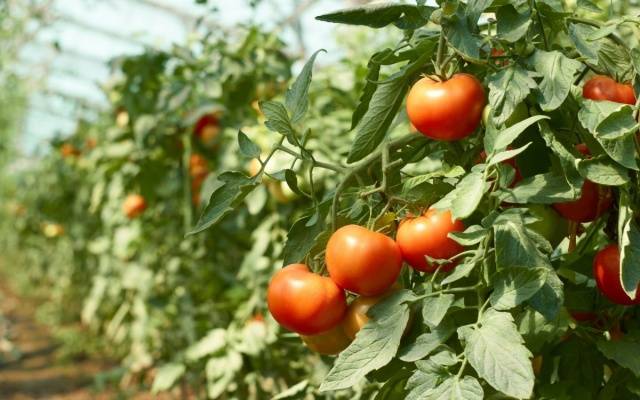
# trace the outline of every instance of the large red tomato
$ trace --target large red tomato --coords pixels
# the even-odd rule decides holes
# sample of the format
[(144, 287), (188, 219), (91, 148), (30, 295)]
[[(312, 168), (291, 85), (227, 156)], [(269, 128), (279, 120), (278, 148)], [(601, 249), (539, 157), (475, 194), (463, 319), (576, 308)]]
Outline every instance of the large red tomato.
[[(427, 263), (426, 256), (436, 259), (448, 259), (460, 253), (464, 249), (461, 245), (448, 237), (450, 232), (462, 232), (465, 228), (461, 221), (453, 219), (450, 211), (440, 211), (431, 208), (422, 216), (414, 218), (409, 218), (400, 223), (396, 239), (404, 260), (417, 270), (427, 272), (434, 272), (439, 265)], [(457, 263), (453, 262), (442, 267), (445, 272), (454, 268)]]
[(275, 319), (283, 326), (302, 335), (315, 335), (329, 330), (340, 324), (347, 307), (345, 293), (330, 278), (321, 276), (310, 271), (305, 264), (292, 264), (278, 271), (271, 280), (267, 292), (269, 310)]
[(586, 82), (583, 88), (583, 97), (593, 100), (605, 100), (634, 105), (636, 101), (636, 99), (632, 85), (619, 83), (610, 77), (598, 75)]
[(339, 353), (351, 344), (351, 339), (346, 334), (341, 323), (335, 327), (325, 332), (319, 333), (321, 334), (307, 336), (301, 335), (302, 341), (306, 344), (308, 348), (320, 354), (327, 355), (334, 355)]
[[(581, 195), (577, 200), (573, 201), (553, 204), (553, 206), (564, 218), (580, 223), (593, 221), (599, 217), (610, 208), (613, 202), (612, 193), (609, 187), (600, 185), (587, 180), (585, 180), (582, 187)], [(582, 143), (575, 146), (578, 151), (587, 157), (590, 153), (588, 147)]]
[(621, 305), (633, 305), (640, 304), (640, 295), (634, 301), (627, 295), (622, 286), (620, 274), (620, 254), (617, 244), (610, 244), (598, 252), (594, 258), (593, 267), (593, 274), (600, 292), (613, 303)]
[(450, 141), (461, 139), (473, 133), (480, 123), (484, 106), (486, 102), (484, 90), (481, 84), (473, 75), (458, 73), (446, 81), (439, 82), (427, 77), (421, 79), (411, 88), (406, 101), (407, 111), (410, 122), (423, 134), (431, 139)]
[(398, 278), (402, 265), (402, 259), (399, 248), (393, 240), (384, 234), (372, 231), (357, 225), (348, 225), (339, 229), (330, 237), (326, 249), (326, 262), (330, 277), (338, 286), (358, 294), (368, 296), (380, 295), (388, 290)]

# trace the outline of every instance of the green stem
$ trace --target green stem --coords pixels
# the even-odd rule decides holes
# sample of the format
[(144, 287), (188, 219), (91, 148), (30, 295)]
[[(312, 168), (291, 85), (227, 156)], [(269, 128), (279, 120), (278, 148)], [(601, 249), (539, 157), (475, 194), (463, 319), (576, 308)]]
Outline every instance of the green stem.
[[(330, 170), (337, 172), (341, 172), (345, 169), (343, 167), (319, 161), (313, 159), (312, 162), (314, 166)], [(295, 157), (300, 160), (304, 160), (302, 155), (290, 149), (283, 145), (278, 145), (276, 148), (289, 154)]]
[(544, 29), (544, 25), (542, 19), (540, 15), (539, 9), (538, 9), (536, 0), (532, 0), (533, 8), (535, 8), (536, 16), (537, 19), (540, 26), (540, 30), (542, 34), (543, 39), (546, 52), (547, 51), (549, 51), (549, 45), (545, 30)]
[(435, 64), (437, 74), (442, 77), (442, 67), (444, 56), (446, 49), (446, 40), (443, 27), (441, 27), (436, 57), (436, 66)]
[[(332, 230), (336, 231), (338, 207), (340, 198), (341, 195), (348, 186), (349, 182), (361, 172), (363, 171), (380, 158), (383, 150), (381, 145), (378, 149), (366, 157), (351, 165), (347, 168), (348, 172), (336, 188), (332, 202), (331, 211), (331, 220)], [(421, 137), (413, 133), (412, 133), (390, 141), (388, 145), (389, 152), (395, 150)]]
[(182, 143), (184, 151), (182, 163), (183, 162), (184, 185), (183, 192), (184, 197), (183, 202), (184, 224), (187, 232), (192, 229), (193, 219), (192, 193), (191, 188), (190, 164), (190, 160), (192, 152), (190, 135), (184, 134), (182, 136)]

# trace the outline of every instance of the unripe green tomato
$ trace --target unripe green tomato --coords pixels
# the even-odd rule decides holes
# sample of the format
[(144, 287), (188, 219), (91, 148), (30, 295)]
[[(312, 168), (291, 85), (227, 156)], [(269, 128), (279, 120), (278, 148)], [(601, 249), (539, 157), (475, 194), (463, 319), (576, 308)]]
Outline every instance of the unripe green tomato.
[(431, 22), (435, 24), (440, 24), (442, 19), (442, 10), (438, 9), (437, 9), (433, 11), (430, 17)]
[(458, 1), (456, 0), (445, 0), (441, 5), (442, 12), (445, 16), (449, 17), (455, 14), (457, 10), (458, 6)]
[(527, 57), (532, 54), (535, 50), (535, 46), (529, 42), (516, 42), (514, 52), (518, 55), (522, 57)]
[[(523, 102), (518, 104), (510, 116), (505, 123), (505, 127), (509, 127), (529, 117), (528, 107), (527, 109), (526, 103)], [(483, 123), (485, 127), (488, 125), (489, 119), (491, 115), (492, 109), (490, 105), (486, 105), (483, 111), (482, 118)]]
[(548, 206), (535, 204), (527, 207), (530, 213), (539, 220), (527, 226), (547, 239), (554, 248), (568, 235), (568, 221), (563, 218), (550, 207)]

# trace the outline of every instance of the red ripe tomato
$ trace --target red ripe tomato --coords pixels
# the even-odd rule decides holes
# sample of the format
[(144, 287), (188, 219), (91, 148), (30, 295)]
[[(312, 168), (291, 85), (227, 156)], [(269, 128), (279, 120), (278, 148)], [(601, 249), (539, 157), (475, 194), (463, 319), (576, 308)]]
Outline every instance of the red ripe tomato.
[(335, 327), (325, 332), (315, 335), (308, 336), (302, 335), (301, 336), (302, 341), (306, 344), (309, 349), (323, 355), (336, 355), (349, 346), (351, 341), (344, 332), (342, 324), (340, 324)]
[(598, 252), (594, 258), (593, 267), (593, 274), (600, 292), (613, 303), (626, 306), (640, 304), (640, 296), (633, 300), (629, 297), (623, 289), (620, 276), (620, 256), (617, 244), (610, 244)]
[(206, 114), (199, 118), (194, 128), (194, 135), (200, 139), (204, 143), (209, 145), (214, 143), (220, 131), (220, 127), (219, 120), (217, 116), (213, 114)]
[[(582, 187), (581, 195), (577, 200), (573, 201), (553, 204), (553, 207), (565, 218), (580, 223), (593, 221), (599, 217), (610, 208), (613, 202), (612, 193), (609, 187), (600, 185), (587, 180), (585, 180)], [(590, 152), (587, 146), (583, 144), (578, 144), (575, 148), (584, 155), (589, 156)]]
[(345, 293), (330, 279), (311, 272), (305, 264), (292, 264), (278, 271), (273, 277), (269, 285), (267, 294), (269, 310), (275, 319), (284, 327), (303, 335), (316, 335), (336, 327), (342, 320), (347, 307)]
[(481, 84), (473, 75), (458, 73), (447, 81), (439, 82), (427, 77), (421, 79), (411, 88), (406, 101), (407, 112), (411, 123), (423, 134), (432, 139), (449, 141), (458, 140), (470, 135), (475, 131), (481, 121), (483, 109), (486, 102), (484, 89)]
[[(450, 211), (440, 211), (431, 208), (422, 216), (415, 218), (409, 218), (401, 222), (397, 234), (396, 239), (404, 260), (417, 270), (427, 272), (434, 272), (439, 265), (428, 263), (425, 256), (437, 259), (448, 259), (460, 253), (464, 249), (461, 245), (448, 237), (450, 232), (462, 232), (465, 228), (461, 221), (453, 219)], [(449, 271), (454, 268), (457, 263), (453, 262), (441, 268), (445, 271)]]
[(122, 206), (123, 213), (130, 219), (136, 218), (143, 213), (147, 206), (146, 202), (143, 196), (136, 194), (132, 194), (127, 196)]
[(635, 105), (636, 99), (632, 85), (619, 83), (610, 77), (598, 75), (586, 82), (583, 88), (583, 97), (592, 100), (607, 100), (615, 102)]
[(364, 296), (375, 296), (384, 293), (392, 286), (399, 276), (402, 265), (402, 259), (399, 248), (391, 238), (381, 233), (375, 232), (357, 225), (347, 225), (337, 230), (330, 238), (327, 244), (325, 258), (330, 277), (338, 286), (345, 289)]

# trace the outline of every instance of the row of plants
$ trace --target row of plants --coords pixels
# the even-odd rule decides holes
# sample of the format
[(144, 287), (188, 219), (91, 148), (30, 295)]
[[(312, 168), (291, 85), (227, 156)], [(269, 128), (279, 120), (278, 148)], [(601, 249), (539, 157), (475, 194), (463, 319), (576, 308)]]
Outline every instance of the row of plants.
[(530, 399), (634, 399), (640, 397), (638, 293), (640, 241), (638, 225), (640, 59), (637, 18), (627, 2), (615, 5), (583, 0), (439, 1), (437, 8), (419, 0), (414, 3), (388, 3), (356, 7), (317, 17), (322, 21), (374, 28), (356, 45), (392, 34), (367, 61), (358, 58), (313, 68), (326, 55), (321, 50), (312, 55), (294, 79), (290, 79), (291, 62), (278, 38), (251, 28), (237, 41), (227, 34), (167, 53), (150, 52), (118, 62), (121, 78), (109, 89), (113, 108), (98, 121), (81, 123), (75, 136), (53, 144), (58, 150), (26, 174), (14, 196), (20, 229), (13, 244), (36, 280), (52, 284), (53, 299), (111, 341), (130, 372), (140, 379), (152, 379), (155, 392), (177, 387), (213, 398)]
[[(230, 178), (218, 172), (232, 168), (247, 176), (263, 169), (256, 157), (277, 143), (267, 132), (257, 100), (275, 98), (288, 86), (293, 61), (278, 36), (253, 27), (237, 27), (164, 52), (154, 51), (113, 61), (114, 78), (104, 87), (111, 106), (94, 121), (81, 120), (74, 135), (53, 139), (50, 151), (31, 167), (21, 170), (3, 191), (5, 215), (2, 246), (7, 251), (2, 265), (16, 265), (8, 272), (28, 288), (44, 288), (49, 302), (43, 308), (47, 323), (63, 325), (79, 321), (108, 346), (107, 356), (123, 360), (124, 381), (148, 385), (155, 392), (170, 390), (211, 398), (268, 398), (325, 368), (319, 356), (307, 353), (297, 339), (279, 335), (276, 322), (269, 317), (264, 299), (269, 277), (280, 266), (286, 227), (299, 217), (302, 198), (277, 177), (267, 180), (244, 201), (246, 209), (203, 235), (185, 237), (206, 205), (209, 194)], [(320, 76), (320, 86), (312, 92), (317, 124), (322, 126), (325, 137), (335, 137), (335, 147), (347, 145), (348, 139), (340, 136), (351, 121), (343, 109), (357, 104), (352, 84), (364, 69), (352, 71), (350, 61), (336, 66), (328, 66)], [(240, 155), (237, 140), (239, 128), (257, 142), (256, 154)], [(286, 167), (301, 170), (290, 155), (272, 157), (269, 169), (273, 174)], [(327, 154), (334, 149), (320, 146), (317, 137), (308, 137), (307, 145)], [(329, 114), (331, 125), (321, 122)], [(301, 361), (291, 364), (291, 354)]]
[[(280, 325), (299, 334), (310, 348), (325, 354), (339, 354), (318, 390), (333, 393), (361, 386), (363, 378), (378, 385), (375, 398), (435, 399), (530, 398), (637, 398), (640, 373), (637, 362), (638, 340), (638, 206), (638, 73), (637, 15), (608, 16), (596, 3), (583, 1), (572, 5), (549, 1), (485, 2), (442, 1), (436, 8), (419, 1), (415, 4), (385, 4), (349, 9), (317, 17), (323, 21), (379, 28), (393, 24), (403, 31), (397, 46), (374, 53), (368, 64), (369, 72), (352, 119), (353, 143), (326, 161), (305, 145), (307, 96), (315, 54), (281, 101), (260, 102), (270, 130), (280, 135), (281, 145), (272, 151), (293, 154), (312, 171), (329, 170), (332, 190), (300, 190), (312, 203), (306, 215), (291, 225), (285, 246), (284, 268), (274, 274), (268, 289), (268, 306)], [(259, 176), (240, 176), (217, 189), (192, 233), (196, 234), (226, 220), (234, 205), (261, 182)], [(293, 189), (301, 176), (287, 169), (283, 176)], [(254, 146), (243, 137), (241, 143), (248, 155)]]

